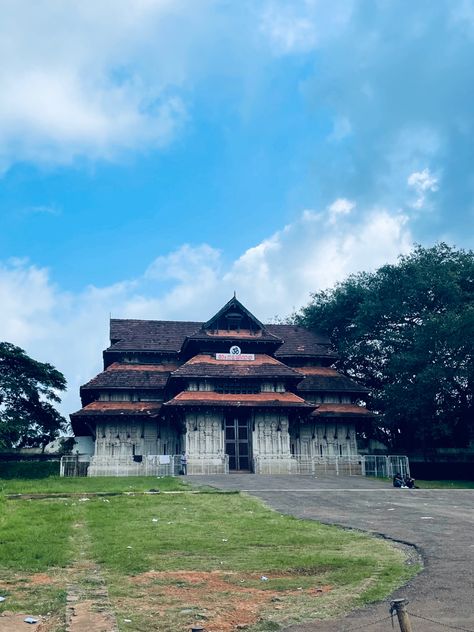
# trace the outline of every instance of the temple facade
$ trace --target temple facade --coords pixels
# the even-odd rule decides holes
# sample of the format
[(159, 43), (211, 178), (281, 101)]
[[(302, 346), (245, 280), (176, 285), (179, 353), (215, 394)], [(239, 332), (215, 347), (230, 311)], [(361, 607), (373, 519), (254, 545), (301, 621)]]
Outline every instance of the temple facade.
[(166, 464), (168, 456), (186, 453), (189, 474), (243, 471), (271, 474), (284, 473), (307, 473), (309, 465), (336, 457), (357, 457), (357, 432), (372, 416), (364, 404), (365, 389), (333, 368), (336, 356), (327, 337), (290, 324), (263, 324), (234, 297), (207, 322), (135, 320), (111, 319), (110, 324), (110, 345), (103, 353), (104, 371), (81, 387), (82, 409), (70, 416), (75, 436), (91, 436), (95, 446), (88, 475), (121, 474), (132, 464), (137, 473), (155, 460)]

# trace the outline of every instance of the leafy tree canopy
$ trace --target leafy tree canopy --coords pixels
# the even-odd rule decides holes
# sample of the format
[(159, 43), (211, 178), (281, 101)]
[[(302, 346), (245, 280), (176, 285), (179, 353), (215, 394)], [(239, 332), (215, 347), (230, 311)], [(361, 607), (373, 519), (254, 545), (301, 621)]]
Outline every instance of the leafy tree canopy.
[(43, 446), (58, 436), (59, 431), (66, 429), (66, 421), (52, 405), (61, 401), (57, 393), (66, 389), (66, 381), (63, 375), (50, 364), (39, 362), (31, 358), (20, 348), (7, 342), (0, 342), (0, 448)]
[(340, 355), (337, 367), (345, 374), (356, 379), (370, 389), (369, 406), (380, 414), (374, 430), (395, 448), (407, 448), (467, 445), (474, 429), (473, 390), (474, 384), (473, 346), (474, 336), (474, 252), (458, 250), (442, 243), (428, 249), (418, 246), (409, 255), (401, 256), (396, 264), (383, 266), (373, 273), (360, 273), (351, 276), (331, 289), (313, 294), (311, 303), (296, 316), (297, 321), (311, 329), (328, 332)]

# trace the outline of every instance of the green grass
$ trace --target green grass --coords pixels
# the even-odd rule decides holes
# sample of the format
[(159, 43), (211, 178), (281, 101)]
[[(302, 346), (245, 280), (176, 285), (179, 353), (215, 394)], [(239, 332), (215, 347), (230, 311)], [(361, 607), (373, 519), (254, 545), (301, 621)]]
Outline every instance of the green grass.
[[(257, 599), (260, 620), (250, 619), (248, 631), (277, 630), (293, 622), (335, 616), (371, 601), (383, 598), (415, 573), (418, 568), (406, 564), (402, 552), (385, 541), (363, 534), (285, 516), (266, 508), (260, 501), (238, 494), (184, 494), (95, 497), (83, 502), (78, 498), (60, 498), (52, 500), (0, 499), (0, 592), (9, 598), (0, 606), (0, 610), (51, 612), (58, 617), (58, 630), (63, 629), (60, 616), (65, 606), (65, 588), (77, 563), (98, 563), (108, 588), (121, 630), (172, 632), (187, 629), (198, 620), (209, 629), (219, 629), (219, 617), (234, 613), (240, 622), (247, 605)], [(127, 478), (59, 479), (53, 477), (39, 481), (5, 481), (3, 491), (30, 493), (112, 491), (144, 491), (151, 488), (187, 490), (178, 479)], [(45, 573), (47, 581), (43, 584), (33, 581), (36, 573)]]
[(67, 478), (56, 476), (40, 479), (21, 479), (17, 480), (5, 479), (0, 479), (0, 494), (31, 493), (76, 493), (99, 492), (141, 492), (156, 489), (163, 491), (179, 490), (188, 488), (179, 478), (173, 477), (113, 477)]
[(421, 489), (474, 489), (474, 481), (458, 480), (416, 480), (416, 485)]
[[(87, 520), (92, 539), (92, 553), (107, 572), (109, 587), (118, 605), (125, 597), (128, 604), (143, 599), (143, 592), (129, 578), (151, 571), (166, 573), (150, 581), (149, 595), (158, 590), (156, 598), (164, 598), (159, 589), (171, 581), (167, 574), (180, 571), (227, 574), (228, 591), (244, 582), (247, 588), (258, 591), (283, 592), (286, 606), (277, 619), (294, 621), (337, 613), (383, 597), (414, 574), (415, 568), (405, 565), (402, 552), (383, 541), (358, 532), (353, 532), (281, 515), (264, 507), (259, 501), (239, 495), (179, 495), (154, 497), (116, 497), (107, 503), (99, 499), (87, 503)], [(318, 585), (332, 585), (331, 594), (318, 598), (317, 607), (304, 591)], [(127, 524), (126, 538), (117, 538), (119, 523)], [(137, 629), (151, 629), (152, 621), (141, 618)], [(121, 616), (133, 619), (133, 611), (124, 609)], [(168, 619), (160, 630), (174, 624)], [(268, 577), (267, 583), (260, 580), (261, 575)]]

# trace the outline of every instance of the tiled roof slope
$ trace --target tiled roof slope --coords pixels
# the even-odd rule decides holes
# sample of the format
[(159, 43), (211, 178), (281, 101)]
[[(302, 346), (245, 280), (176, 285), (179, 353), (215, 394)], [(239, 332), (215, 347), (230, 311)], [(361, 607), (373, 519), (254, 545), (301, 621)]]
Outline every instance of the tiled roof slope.
[(148, 415), (157, 415), (161, 408), (161, 402), (112, 402), (96, 401), (87, 405), (79, 411), (71, 414), (71, 418), (86, 415), (116, 415), (121, 414)]
[(111, 345), (110, 350), (140, 350), (179, 352), (186, 337), (192, 335), (203, 323), (186, 321), (166, 321), (119, 319), (110, 319), (110, 333)]
[(81, 387), (81, 390), (108, 388), (130, 388), (159, 389), (164, 388), (171, 372), (177, 366), (155, 365), (132, 365), (115, 363)]
[(280, 393), (235, 394), (225, 394), (203, 391), (182, 391), (171, 400), (163, 405), (168, 406), (211, 405), (218, 406), (244, 406), (297, 407), (310, 409), (315, 407), (296, 395), (290, 392)]
[(337, 354), (332, 350), (329, 338), (321, 334), (314, 333), (300, 326), (284, 324), (271, 324), (266, 326), (268, 331), (283, 339), (283, 344), (275, 353), (276, 357), (292, 356), (296, 356), (300, 355), (305, 356), (326, 356), (337, 357)]
[(365, 393), (369, 392), (366, 388), (358, 384), (349, 378), (340, 374), (334, 369), (327, 367), (298, 367), (298, 371), (306, 377), (298, 384), (298, 390), (303, 391), (319, 391), (324, 392), (333, 391), (359, 393)]
[[(150, 320), (110, 319), (110, 338), (112, 343), (109, 350), (118, 351), (150, 351), (178, 353), (187, 337), (192, 337), (208, 339), (213, 337), (204, 333), (201, 328), (203, 323), (192, 321), (158, 321)], [(276, 351), (276, 356), (323, 356), (336, 357), (337, 355), (331, 348), (329, 339), (321, 334), (316, 334), (300, 326), (281, 324), (270, 324), (265, 326), (266, 331), (269, 335), (268, 340), (282, 339), (283, 343)]]
[(255, 360), (243, 361), (245, 360), (218, 360), (214, 357), (209, 355), (196, 355), (171, 374), (171, 378), (183, 377), (218, 378), (222, 377), (229, 378), (243, 378), (247, 377), (258, 378), (263, 378), (267, 377), (276, 378), (292, 378), (301, 379), (302, 376), (295, 370), (285, 365), (269, 355), (263, 354), (255, 354)]

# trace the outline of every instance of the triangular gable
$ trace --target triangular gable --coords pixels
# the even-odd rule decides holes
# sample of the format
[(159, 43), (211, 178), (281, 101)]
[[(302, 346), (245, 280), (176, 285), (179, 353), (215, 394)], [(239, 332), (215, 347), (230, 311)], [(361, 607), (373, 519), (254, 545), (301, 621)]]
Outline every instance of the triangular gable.
[(247, 329), (251, 329), (255, 331), (265, 331), (265, 327), (235, 296), (227, 303), (209, 320), (203, 324), (202, 329), (207, 330), (216, 330), (235, 329), (234, 324), (239, 324), (239, 328)]

